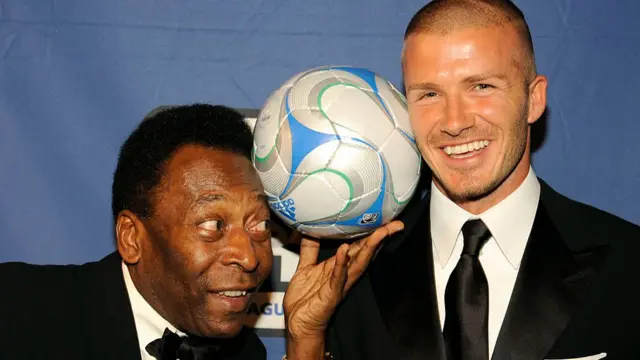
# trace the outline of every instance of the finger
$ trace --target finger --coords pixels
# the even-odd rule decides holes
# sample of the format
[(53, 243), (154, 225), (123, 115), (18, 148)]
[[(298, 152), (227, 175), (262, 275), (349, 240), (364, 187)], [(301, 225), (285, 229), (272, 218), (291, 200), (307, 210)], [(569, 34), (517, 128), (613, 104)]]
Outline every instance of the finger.
[(379, 228), (375, 231), (369, 236), (359, 240), (352, 245), (349, 250), (349, 254), (353, 259), (363, 246), (373, 246), (375, 252), (375, 249), (382, 240), (391, 235), (395, 234), (395, 233), (404, 229), (404, 224), (400, 221), (393, 221)]
[(404, 224), (400, 221), (395, 221), (387, 224), (376, 230), (373, 234), (366, 238), (365, 238), (363, 242), (359, 244), (357, 253), (353, 256), (355, 264), (363, 260), (369, 261), (371, 257), (384, 239), (404, 229)]
[(320, 243), (316, 240), (302, 237), (300, 244), (300, 255), (298, 265), (298, 269), (306, 267), (310, 265), (316, 264), (318, 258)]
[(362, 274), (367, 267), (380, 244), (387, 237), (403, 229), (404, 225), (399, 221), (390, 223), (378, 229), (368, 237), (360, 244), (357, 252), (351, 257), (351, 261), (347, 270), (347, 280), (345, 285), (345, 289), (348, 290)]
[[(326, 274), (322, 283), (316, 294), (311, 301), (315, 303), (313, 307), (319, 318), (316, 320), (326, 324), (331, 317), (336, 307), (342, 299), (345, 284), (347, 276), (347, 269), (348, 257), (347, 252), (348, 248), (348, 244), (343, 244), (338, 249), (336, 255), (333, 256), (334, 262), (332, 263), (330, 273)], [(328, 266), (329, 263), (324, 264)]]
[(324, 291), (323, 297), (331, 299), (337, 303), (342, 297), (343, 290), (347, 279), (347, 268), (349, 260), (348, 255), (348, 244), (344, 244), (339, 247), (335, 257), (336, 260), (334, 264), (331, 276)]

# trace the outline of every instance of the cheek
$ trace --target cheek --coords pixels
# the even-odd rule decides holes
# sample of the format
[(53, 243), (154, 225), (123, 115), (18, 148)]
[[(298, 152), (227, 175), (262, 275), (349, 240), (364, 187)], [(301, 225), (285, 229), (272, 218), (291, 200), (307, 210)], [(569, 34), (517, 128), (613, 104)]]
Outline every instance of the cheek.
[(191, 248), (187, 259), (188, 265), (195, 273), (200, 273), (207, 269), (214, 261), (217, 252), (213, 249), (208, 248), (207, 243), (202, 242), (197, 244)]
[(476, 113), (491, 124), (506, 131), (511, 128), (518, 126), (522, 116), (522, 102), (510, 97), (496, 97), (488, 97), (477, 100), (474, 105)]
[(474, 110), (481, 120), (476, 122), (479, 132), (492, 138), (498, 141), (499, 147), (495, 148), (501, 154), (505, 153), (510, 147), (517, 130), (520, 126), (521, 121), (519, 112), (515, 102), (510, 99), (487, 98), (476, 102)]
[(262, 279), (266, 278), (271, 271), (273, 263), (273, 258), (272, 249), (270, 241), (267, 241), (259, 243), (255, 246), (256, 251), (256, 255), (260, 262), (260, 275)]
[(212, 248), (211, 244), (203, 243), (202, 246), (193, 249), (189, 255), (183, 269), (184, 273), (183, 275), (188, 285), (192, 297), (199, 299), (206, 295), (211, 284), (214, 283), (219, 274), (218, 251)]
[(508, 107), (503, 102), (495, 98), (483, 98), (474, 102), (474, 112), (480, 115), (484, 119), (492, 123), (496, 122), (497, 118), (500, 114), (504, 115), (504, 109)]
[(184, 280), (193, 284), (193, 280), (206, 271), (214, 261), (217, 253), (208, 243), (201, 241), (193, 236), (183, 236), (176, 239), (180, 242), (174, 245), (171, 250), (171, 254), (174, 260), (175, 271), (180, 272)]
[(429, 106), (409, 105), (409, 115), (411, 127), (415, 137), (418, 142), (421, 142), (426, 140), (437, 122), (438, 117), (436, 107), (434, 106)]

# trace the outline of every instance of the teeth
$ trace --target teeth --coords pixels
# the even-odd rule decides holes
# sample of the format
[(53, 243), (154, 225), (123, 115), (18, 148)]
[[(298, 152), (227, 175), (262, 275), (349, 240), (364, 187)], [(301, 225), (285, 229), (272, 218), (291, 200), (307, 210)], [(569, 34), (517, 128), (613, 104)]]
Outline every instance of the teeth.
[(452, 146), (447, 146), (443, 149), (447, 155), (460, 155), (469, 152), (478, 150), (488, 146), (489, 142), (488, 140), (482, 140), (480, 141), (476, 141), (460, 145)]
[(222, 291), (217, 294), (229, 297), (236, 297), (245, 296), (247, 293), (247, 291)]

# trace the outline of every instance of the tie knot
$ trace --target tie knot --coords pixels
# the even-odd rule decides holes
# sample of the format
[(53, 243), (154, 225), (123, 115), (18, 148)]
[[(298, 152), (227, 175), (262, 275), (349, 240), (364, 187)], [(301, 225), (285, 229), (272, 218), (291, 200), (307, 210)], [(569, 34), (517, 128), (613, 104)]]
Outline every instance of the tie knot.
[(469, 220), (463, 225), (462, 230), (464, 241), (463, 254), (467, 254), (473, 256), (478, 256), (479, 251), (486, 242), (491, 236), (491, 234), (489, 230), (481, 219), (475, 219), (473, 220)]

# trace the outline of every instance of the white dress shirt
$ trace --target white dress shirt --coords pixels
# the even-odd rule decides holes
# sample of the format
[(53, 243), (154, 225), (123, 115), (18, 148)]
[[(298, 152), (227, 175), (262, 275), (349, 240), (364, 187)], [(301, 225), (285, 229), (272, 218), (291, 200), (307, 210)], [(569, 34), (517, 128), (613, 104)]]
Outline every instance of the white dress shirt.
[(154, 340), (162, 337), (165, 329), (168, 328), (172, 331), (182, 336), (184, 335), (154, 310), (146, 301), (138, 291), (132, 280), (127, 267), (123, 262), (122, 269), (126, 287), (132, 308), (139, 345), (141, 357), (142, 360), (156, 360), (145, 349), (148, 344)]
[(489, 319), (488, 328), (489, 354), (492, 354), (510, 299), (524, 251), (531, 231), (539, 200), (540, 185), (534, 172), (530, 167), (528, 176), (518, 188), (501, 202), (479, 215), (474, 215), (461, 208), (448, 198), (432, 183), (431, 188), (430, 211), (431, 232), (434, 257), (434, 271), (439, 313), (442, 328), (446, 314), (444, 298), (447, 282), (457, 263), (463, 248), (462, 226), (469, 219), (482, 219), (492, 235), (480, 252), (479, 259), (487, 278), (489, 289)]

